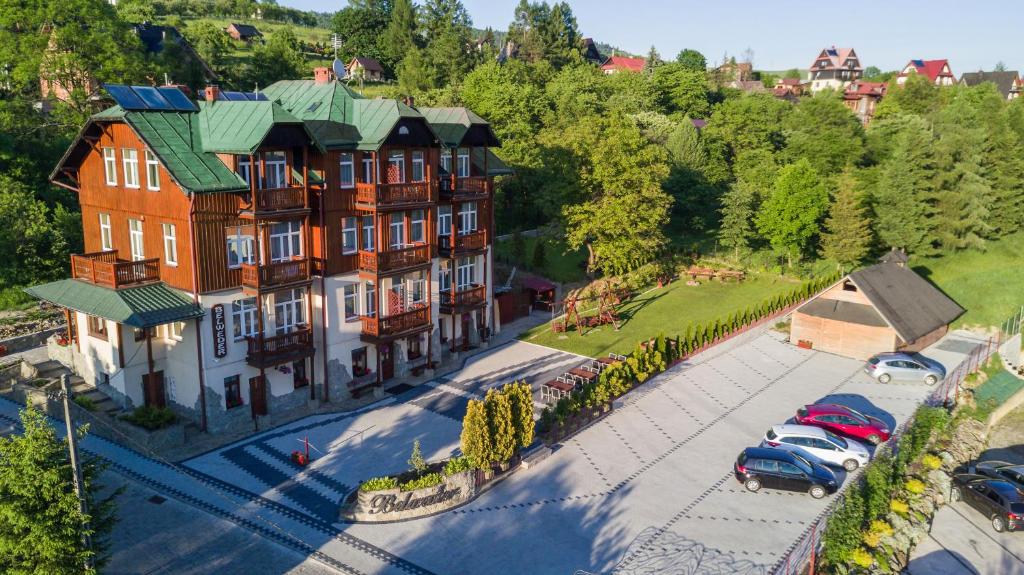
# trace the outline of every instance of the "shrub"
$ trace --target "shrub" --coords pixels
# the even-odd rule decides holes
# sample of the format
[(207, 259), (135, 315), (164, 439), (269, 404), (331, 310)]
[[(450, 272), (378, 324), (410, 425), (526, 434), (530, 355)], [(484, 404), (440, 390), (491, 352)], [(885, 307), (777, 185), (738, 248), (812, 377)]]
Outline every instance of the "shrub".
[(870, 520), (884, 516), (888, 512), (893, 489), (892, 481), (893, 473), (893, 462), (891, 456), (887, 453), (877, 457), (872, 465), (868, 466), (864, 474), (865, 482), (866, 518)]
[(890, 510), (895, 513), (901, 516), (905, 516), (909, 511), (909, 506), (907, 502), (901, 499), (893, 499), (890, 504)]
[(493, 388), (486, 393), (484, 404), (487, 421), (487, 427), (490, 435), (492, 452), (489, 460), (494, 463), (508, 461), (513, 456), (516, 446), (516, 440), (514, 426), (512, 418), (512, 408), (508, 396)]
[(570, 402), (568, 397), (562, 397), (556, 402), (554, 411), (555, 417), (558, 423), (563, 423), (567, 418), (570, 413)]
[(853, 551), (851, 558), (854, 564), (864, 569), (871, 567), (874, 562), (874, 558), (870, 552), (862, 548), (859, 548)]
[(823, 539), (824, 548), (823, 553), (823, 560), (828, 564), (833, 566), (846, 565), (852, 561), (851, 557), (854, 551), (859, 548), (862, 539), (861, 528), (865, 511), (865, 503), (860, 485), (854, 483), (847, 491), (845, 496), (827, 523), (826, 530)]
[(554, 413), (550, 406), (543, 408), (538, 422), (539, 432), (546, 432), (552, 428), (556, 421)]
[(485, 468), (489, 463), (492, 449), (490, 436), (487, 425), (487, 417), (483, 401), (470, 400), (467, 405), (467, 410), (463, 422), (463, 427), (460, 438), (462, 451), (477, 468)]
[(926, 454), (922, 459), (922, 464), (930, 470), (934, 470), (940, 468), (942, 463), (940, 458), (932, 454)]
[(411, 469), (420, 477), (427, 468), (427, 465), (422, 455), (420, 442), (417, 438), (414, 442), (412, 453), (408, 462)]
[(74, 402), (81, 407), (91, 412), (96, 410), (96, 406), (92, 399), (84, 396), (75, 396), (73, 399)]
[(448, 460), (445, 465), (443, 470), (444, 476), (451, 476), (472, 469), (472, 462), (468, 459), (470, 458), (462, 456), (464, 457), (454, 457)]
[(161, 429), (173, 424), (176, 420), (176, 416), (169, 408), (163, 407), (162, 408), (147, 406), (142, 406), (137, 408), (130, 414), (121, 416), (121, 419), (135, 425), (151, 431)]
[(908, 492), (915, 495), (919, 495), (925, 491), (926, 485), (921, 481), (915, 478), (910, 478), (912, 479), (907, 480), (904, 487)]
[(885, 520), (873, 520), (870, 524), (868, 529), (864, 536), (864, 543), (873, 548), (878, 546), (882, 538), (890, 535), (893, 533), (893, 529)]
[(360, 485), (359, 490), (365, 492), (393, 489), (399, 486), (396, 479), (392, 477), (376, 477), (367, 480)]
[(429, 473), (420, 477), (413, 479), (401, 484), (399, 487), (401, 491), (411, 491), (441, 484), (444, 479), (441, 473)]

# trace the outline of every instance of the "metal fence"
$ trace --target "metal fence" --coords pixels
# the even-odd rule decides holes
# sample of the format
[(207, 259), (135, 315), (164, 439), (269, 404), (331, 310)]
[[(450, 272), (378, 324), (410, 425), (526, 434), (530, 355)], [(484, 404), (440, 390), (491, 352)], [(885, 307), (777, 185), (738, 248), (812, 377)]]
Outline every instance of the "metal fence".
[[(836, 496), (826, 509), (821, 512), (793, 545), (787, 550), (785, 554), (770, 570), (771, 575), (791, 575), (814, 574), (816, 559), (822, 548), (822, 537), (827, 527), (829, 517), (844, 500), (845, 491)], [(960, 385), (967, 376), (977, 371), (999, 347), (999, 339), (990, 338), (984, 343), (979, 343), (967, 356), (924, 401), (925, 406), (950, 406), (955, 405)], [(893, 452), (912, 419), (903, 422), (895, 431), (885, 445)], [(846, 480), (848, 485), (860, 480), (861, 475), (867, 466), (864, 466)]]
[(1024, 321), (1024, 307), (1021, 307), (1018, 312), (1006, 320), (1000, 327), (1000, 339), (999, 352), (1002, 357), (1012, 369), (1019, 370), (1021, 363), (1021, 328)]

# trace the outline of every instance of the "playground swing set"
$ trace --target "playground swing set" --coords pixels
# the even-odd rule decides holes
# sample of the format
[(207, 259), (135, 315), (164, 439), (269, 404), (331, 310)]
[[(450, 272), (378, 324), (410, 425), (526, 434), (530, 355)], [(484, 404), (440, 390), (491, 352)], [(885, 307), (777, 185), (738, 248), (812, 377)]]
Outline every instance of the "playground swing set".
[[(577, 294), (572, 295), (552, 306), (552, 328), (555, 333), (562, 333), (568, 331), (571, 325), (575, 325), (578, 333), (584, 336), (586, 328), (595, 328), (602, 325), (611, 324), (617, 332), (620, 326), (620, 319), (616, 308), (632, 295), (626, 288), (614, 287), (609, 281), (597, 296), (582, 297)], [(593, 315), (581, 315), (579, 308), (581, 303), (594, 300), (598, 301), (597, 313)]]

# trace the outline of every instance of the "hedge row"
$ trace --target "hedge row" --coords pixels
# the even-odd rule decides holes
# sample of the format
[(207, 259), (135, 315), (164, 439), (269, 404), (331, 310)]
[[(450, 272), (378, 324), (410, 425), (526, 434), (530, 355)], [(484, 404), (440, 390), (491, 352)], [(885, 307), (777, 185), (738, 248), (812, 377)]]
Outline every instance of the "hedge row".
[(584, 385), (581, 390), (561, 399), (552, 407), (545, 408), (541, 415), (539, 426), (541, 432), (549, 432), (556, 425), (562, 426), (570, 416), (601, 406), (622, 395), (674, 363), (704, 349), (715, 342), (813, 295), (835, 282), (840, 276), (836, 274), (805, 282), (792, 291), (769, 298), (756, 305), (704, 324), (689, 325), (684, 333), (668, 340), (663, 334), (646, 343), (639, 343), (624, 361), (606, 368), (595, 382)]

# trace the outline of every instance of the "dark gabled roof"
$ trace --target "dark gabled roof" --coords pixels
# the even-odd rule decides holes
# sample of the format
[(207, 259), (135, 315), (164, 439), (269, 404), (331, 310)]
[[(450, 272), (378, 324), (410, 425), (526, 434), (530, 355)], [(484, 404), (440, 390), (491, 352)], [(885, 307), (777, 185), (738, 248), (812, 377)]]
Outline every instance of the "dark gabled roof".
[(909, 261), (909, 257), (904, 250), (893, 247), (891, 250), (879, 258), (879, 263), (885, 263), (904, 264)]
[(354, 57), (349, 64), (350, 70), (357, 62), (364, 70), (382, 72), (384, 67), (375, 59), (370, 57)]
[(262, 33), (254, 26), (245, 24), (231, 23), (229, 27), (234, 28), (238, 33), (240, 37), (253, 37), (262, 36)]
[(817, 298), (800, 307), (800, 312), (807, 315), (849, 323), (875, 327), (884, 327), (888, 325), (885, 319), (870, 305), (831, 299)]
[(203, 316), (203, 309), (184, 293), (172, 288), (161, 281), (132, 287), (112, 289), (75, 279), (65, 279), (49, 283), (26, 288), (26, 292), (35, 297), (69, 309), (137, 328), (146, 328)]
[(125, 111), (119, 106), (113, 106), (93, 116), (70, 146), (51, 174), (51, 180), (56, 179), (67, 164), (78, 165), (90, 148), (84, 137), (91, 132), (98, 132), (101, 123), (123, 121), (129, 125), (162, 163), (178, 186), (187, 193), (245, 191), (249, 187), (241, 177), (230, 169), (213, 153), (203, 151), (198, 116), (193, 113), (154, 111)]
[(985, 82), (991, 82), (995, 84), (1004, 98), (1009, 96), (1019, 75), (1017, 71), (995, 71), (989, 72), (979, 71), (964, 73), (961, 77), (960, 83), (967, 86), (974, 86), (979, 85)]
[(878, 312), (906, 343), (912, 342), (942, 326), (948, 325), (965, 312), (963, 308), (912, 270), (893, 263), (880, 263), (851, 273), (848, 277), (867, 298)]

